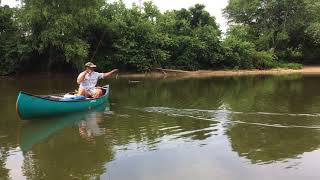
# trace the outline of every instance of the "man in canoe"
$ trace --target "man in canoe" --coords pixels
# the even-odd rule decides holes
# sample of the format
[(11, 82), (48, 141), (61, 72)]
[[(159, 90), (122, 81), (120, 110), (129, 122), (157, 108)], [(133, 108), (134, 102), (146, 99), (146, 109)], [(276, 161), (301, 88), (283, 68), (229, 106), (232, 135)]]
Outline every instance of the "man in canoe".
[(96, 87), (96, 86), (98, 79), (102, 79), (112, 75), (114, 73), (118, 71), (119, 70), (115, 69), (109, 72), (105, 73), (99, 73), (94, 71), (94, 70), (96, 67), (96, 65), (91, 62), (87, 62), (85, 65), (85, 71), (81, 72), (78, 77), (77, 80), (77, 82), (79, 85), (78, 95), (83, 95), (83, 96), (96, 98), (102, 96), (103, 94), (103, 92), (101, 88)]

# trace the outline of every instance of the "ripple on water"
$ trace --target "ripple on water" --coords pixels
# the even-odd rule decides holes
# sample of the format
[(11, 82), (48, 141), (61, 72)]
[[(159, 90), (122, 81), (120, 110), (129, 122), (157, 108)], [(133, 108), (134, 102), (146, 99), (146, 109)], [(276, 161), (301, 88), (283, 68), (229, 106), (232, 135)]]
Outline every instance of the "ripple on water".
[(180, 109), (165, 107), (147, 107), (142, 110), (151, 113), (160, 113), (165, 114), (171, 116), (177, 116), (193, 118), (195, 119), (212, 121), (224, 124), (231, 124), (235, 123), (262, 126), (280, 128), (299, 128), (316, 129), (320, 129), (320, 113), (296, 113), (298, 114), (290, 113), (284, 113), (262, 112), (243, 112), (233, 111), (226, 109), (207, 110), (197, 109)]

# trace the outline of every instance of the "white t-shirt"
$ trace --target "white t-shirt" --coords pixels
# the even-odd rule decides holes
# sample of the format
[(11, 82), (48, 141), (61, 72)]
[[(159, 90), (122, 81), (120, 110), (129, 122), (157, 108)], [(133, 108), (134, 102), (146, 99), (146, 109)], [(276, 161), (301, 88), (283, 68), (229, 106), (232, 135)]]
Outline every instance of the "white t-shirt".
[(104, 77), (104, 73), (99, 73), (94, 71), (89, 74), (86, 74), (84, 80), (80, 83), (80, 87), (84, 88), (85, 89), (90, 91), (94, 90), (97, 83), (98, 79), (103, 79)]

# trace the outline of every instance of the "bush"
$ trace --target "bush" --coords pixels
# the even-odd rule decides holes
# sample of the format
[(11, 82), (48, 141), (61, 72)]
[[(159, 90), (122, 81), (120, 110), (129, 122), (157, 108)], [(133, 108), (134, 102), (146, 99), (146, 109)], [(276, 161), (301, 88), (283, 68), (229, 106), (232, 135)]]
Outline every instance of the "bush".
[(285, 59), (286, 61), (297, 62), (303, 58), (303, 54), (301, 48), (299, 47), (297, 48), (288, 48), (285, 50), (276, 52), (277, 56), (281, 59)]
[(241, 69), (250, 69), (254, 68), (253, 61), (253, 52), (255, 52), (254, 46), (255, 45), (251, 43), (246, 41), (243, 41), (231, 35), (227, 37), (223, 43), (223, 44), (225, 51), (224, 62), (222, 63), (224, 66), (233, 68), (238, 67)]
[(278, 66), (277, 62), (274, 58), (274, 56), (273, 52), (269, 51), (255, 51), (252, 58), (253, 60), (254, 67), (258, 69), (267, 69), (274, 68)]
[(279, 62), (278, 67), (288, 69), (302, 69), (303, 65), (298, 63), (280, 63)]

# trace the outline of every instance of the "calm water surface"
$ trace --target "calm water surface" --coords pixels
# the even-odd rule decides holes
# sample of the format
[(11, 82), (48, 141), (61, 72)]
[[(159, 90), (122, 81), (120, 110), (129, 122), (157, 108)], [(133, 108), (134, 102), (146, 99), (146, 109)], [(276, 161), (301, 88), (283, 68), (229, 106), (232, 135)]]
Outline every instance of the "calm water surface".
[(0, 115), (0, 179), (50, 179), (54, 180), (73, 179), (144, 180), (181, 179), (185, 180), (230, 179), (320, 179), (320, 153), (320, 76), (308, 76), (293, 75), (289, 76), (230, 77), (203, 79), (166, 79), (160, 80), (140, 79), (138, 83), (124, 79), (111, 79), (106, 81), (111, 85), (111, 90), (109, 103), (91, 111), (44, 119), (38, 122), (21, 122), (15, 111), (15, 101), (19, 90), (40, 94), (58, 93), (72, 90), (78, 88), (73, 77), (50, 77), (6, 79), (0, 80)]

